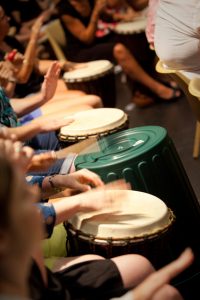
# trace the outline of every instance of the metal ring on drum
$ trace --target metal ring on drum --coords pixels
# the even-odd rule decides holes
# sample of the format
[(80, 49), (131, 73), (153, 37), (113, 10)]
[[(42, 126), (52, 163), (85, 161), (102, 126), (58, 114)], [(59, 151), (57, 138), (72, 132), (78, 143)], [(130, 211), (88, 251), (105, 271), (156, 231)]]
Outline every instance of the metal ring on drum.
[(113, 210), (105, 209), (97, 212), (81, 213), (76, 214), (65, 223), (70, 251), (70, 256), (94, 253), (109, 258), (124, 254), (135, 253), (143, 255), (149, 259), (157, 268), (161, 265), (165, 263), (165, 250), (168, 244), (168, 236), (175, 219), (173, 212), (168, 208), (163, 201), (156, 197), (146, 193), (135, 191), (128, 191), (110, 190), (109, 192), (113, 198), (116, 193), (121, 196), (120, 206)]
[(128, 117), (126, 113), (122, 110), (117, 108), (99, 108), (97, 109), (84, 111), (75, 114), (71, 117), (75, 120), (70, 124), (61, 128), (59, 135), (59, 140), (63, 142), (75, 142), (87, 139), (93, 137), (99, 138), (117, 132), (126, 128), (128, 128)]
[(99, 145), (100, 151), (97, 153), (92, 153), (78, 156), (75, 161), (75, 166), (76, 170), (86, 168), (98, 174), (104, 182), (108, 182), (122, 178), (131, 183), (133, 189), (151, 194), (163, 200), (167, 206), (175, 213), (176, 220), (172, 230), (169, 247), (166, 251), (174, 259), (188, 246), (192, 248), (196, 257), (195, 262), (188, 270), (176, 278), (176, 282), (190, 282), (194, 276), (200, 272), (200, 237), (197, 233), (200, 229), (200, 207), (199, 203), (174, 144), (172, 140), (169, 136), (165, 128), (158, 126), (144, 126), (125, 130), (99, 140)]
[(116, 101), (116, 89), (115, 82), (114, 65), (108, 60), (97, 60), (89, 62), (79, 63), (74, 69), (63, 74), (63, 79), (66, 84), (68, 89), (77, 90), (81, 90), (88, 94), (94, 94), (99, 96), (102, 100), (105, 107), (115, 107)]

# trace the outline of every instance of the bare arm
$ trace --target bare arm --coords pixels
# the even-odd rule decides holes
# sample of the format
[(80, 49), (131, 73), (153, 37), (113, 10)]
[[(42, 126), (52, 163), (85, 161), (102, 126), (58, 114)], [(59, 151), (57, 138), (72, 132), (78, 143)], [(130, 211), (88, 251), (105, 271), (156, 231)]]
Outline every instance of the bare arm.
[(33, 137), (39, 133), (45, 133), (57, 130), (64, 126), (66, 126), (74, 121), (72, 120), (74, 119), (66, 118), (58, 119), (54, 117), (41, 117), (25, 125), (13, 128), (7, 128), (8, 135), (13, 135), (15, 136), (17, 140), (24, 141)]
[(17, 75), (17, 79), (19, 83), (26, 83), (29, 78), (34, 66), (35, 61), (36, 51), (37, 41), (40, 29), (43, 20), (41, 17), (37, 19), (32, 29), (30, 40), (27, 46), (25, 51), (24, 58), (22, 65)]
[(30, 98), (16, 99), (15, 98), (11, 99), (11, 104), (14, 110), (18, 117), (21, 117), (27, 114), (41, 106), (44, 102), (44, 100), (41, 92), (40, 94), (34, 95), (31, 97)]

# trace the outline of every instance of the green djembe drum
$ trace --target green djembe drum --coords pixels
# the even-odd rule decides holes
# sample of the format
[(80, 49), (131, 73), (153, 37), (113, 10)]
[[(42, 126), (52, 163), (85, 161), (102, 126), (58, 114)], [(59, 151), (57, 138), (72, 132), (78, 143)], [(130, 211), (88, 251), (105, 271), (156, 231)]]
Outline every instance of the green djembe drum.
[[(100, 151), (98, 152), (78, 156), (75, 161), (75, 166), (77, 170), (86, 168), (98, 174), (104, 182), (110, 182), (117, 179), (123, 178), (130, 183), (134, 190), (142, 191), (156, 196), (165, 202), (165, 203), (175, 214), (176, 220), (172, 230), (168, 247), (165, 252), (167, 252), (169, 261), (176, 258), (186, 247), (190, 246), (194, 251), (196, 258), (195, 263), (175, 280), (175, 284), (180, 285), (180, 289), (184, 289), (186, 299), (198, 299), (191, 296), (191, 292), (189, 288), (192, 283), (199, 280), (200, 268), (200, 207), (187, 175), (174, 145), (165, 128), (157, 126), (146, 126), (126, 130), (108, 136), (99, 140)], [(166, 259), (163, 264), (167, 263)], [(162, 256), (162, 253), (157, 254)]]

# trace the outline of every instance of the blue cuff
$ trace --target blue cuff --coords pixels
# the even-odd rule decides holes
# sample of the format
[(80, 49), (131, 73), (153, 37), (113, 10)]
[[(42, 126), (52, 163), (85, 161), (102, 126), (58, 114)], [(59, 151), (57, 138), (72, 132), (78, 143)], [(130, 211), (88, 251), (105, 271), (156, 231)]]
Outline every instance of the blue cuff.
[(31, 176), (33, 177), (29, 180), (27, 180), (27, 183), (32, 185), (37, 184), (42, 190), (42, 184), (45, 177), (46, 176)]
[(40, 210), (43, 215), (45, 227), (46, 228), (46, 232), (47, 236), (44, 238), (50, 238), (53, 232), (54, 227), (55, 225), (56, 217), (56, 213), (53, 205), (49, 203), (47, 204), (40, 203), (36, 203), (37, 206)]

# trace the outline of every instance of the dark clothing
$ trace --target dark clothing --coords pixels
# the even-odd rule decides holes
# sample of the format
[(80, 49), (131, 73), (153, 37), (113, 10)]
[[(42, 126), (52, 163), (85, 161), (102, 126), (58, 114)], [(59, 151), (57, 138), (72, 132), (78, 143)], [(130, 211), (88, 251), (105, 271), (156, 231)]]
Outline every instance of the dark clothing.
[[(91, 15), (87, 17), (84, 17), (76, 11), (74, 7), (66, 0), (61, 0), (57, 6), (58, 10), (58, 14), (60, 18), (62, 25), (66, 35), (67, 43), (67, 48), (63, 49), (67, 58), (72, 61), (79, 62), (91, 61), (101, 59), (107, 59), (114, 62), (113, 52), (113, 48), (115, 44), (114, 35), (110, 34), (105, 37), (99, 38), (95, 38), (93, 43), (91, 45), (87, 45), (75, 37), (70, 32), (66, 27), (62, 19), (63, 15), (68, 15), (73, 17), (77, 19), (86, 27), (88, 26), (90, 21)], [(91, 12), (94, 7), (94, 1), (90, 0)]]
[(42, 11), (42, 10), (36, 0), (15, 0), (15, 10), (20, 12), (21, 23), (22, 22), (24, 22), (29, 21), (38, 17)]
[(60, 272), (53, 273), (47, 268), (48, 278), (48, 287), (44, 286), (40, 271), (35, 263), (32, 264), (31, 275), (29, 280), (30, 294), (31, 299), (38, 300), (95, 300), (107, 300), (113, 297), (118, 297), (124, 294), (128, 290), (123, 287), (123, 283), (119, 272), (112, 260), (95, 260), (93, 261), (83, 262), (67, 268)]

